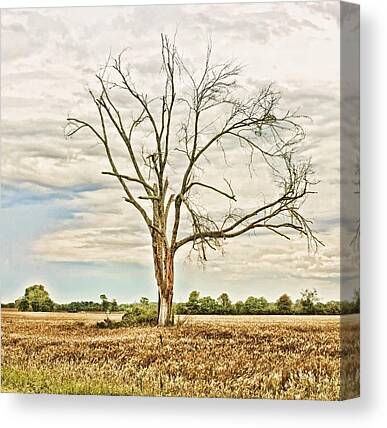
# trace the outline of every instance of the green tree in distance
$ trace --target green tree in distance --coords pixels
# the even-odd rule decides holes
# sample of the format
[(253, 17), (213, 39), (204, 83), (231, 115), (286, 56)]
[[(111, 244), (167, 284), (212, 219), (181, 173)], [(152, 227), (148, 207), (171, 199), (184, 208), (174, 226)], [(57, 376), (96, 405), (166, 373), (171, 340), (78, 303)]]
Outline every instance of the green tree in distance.
[(189, 313), (193, 314), (198, 313), (199, 306), (199, 302), (200, 294), (198, 291), (192, 291), (189, 296), (188, 301), (186, 305), (188, 312)]
[(232, 303), (227, 293), (223, 293), (218, 297), (217, 302), (219, 306), (220, 312), (220, 313), (225, 314), (231, 313), (233, 308), (232, 307)]
[(40, 284), (36, 284), (26, 288), (24, 296), (21, 298), (16, 300), (15, 305), (19, 311), (24, 311), (47, 312), (54, 310), (54, 302), (50, 297), (44, 286)]
[(293, 303), (290, 297), (285, 293), (286, 294), (281, 295), (276, 302), (277, 309), (279, 313), (289, 314), (293, 311), (292, 310)]
[(302, 310), (305, 314), (314, 314), (316, 309), (315, 306), (319, 301), (320, 300), (316, 289), (308, 290), (310, 289), (306, 289), (302, 291), (301, 292), (301, 299), (299, 300)]
[(219, 307), (216, 300), (210, 296), (206, 296), (199, 299), (199, 313), (202, 314), (210, 314), (217, 313)]
[(244, 304), (246, 314), (258, 314), (262, 313), (267, 309), (268, 305), (268, 301), (263, 297), (256, 298), (256, 297), (251, 296), (246, 299), (246, 300)]
[(105, 294), (101, 294), (100, 297), (101, 301), (102, 301), (101, 305), (102, 311), (104, 311), (106, 313), (114, 312), (118, 311), (118, 305), (116, 299), (113, 299), (110, 301)]

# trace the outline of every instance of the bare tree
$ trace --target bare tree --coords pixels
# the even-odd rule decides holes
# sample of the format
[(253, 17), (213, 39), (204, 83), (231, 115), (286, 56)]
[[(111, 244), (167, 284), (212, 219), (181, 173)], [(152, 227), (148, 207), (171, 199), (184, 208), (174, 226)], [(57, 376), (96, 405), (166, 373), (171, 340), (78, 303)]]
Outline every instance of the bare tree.
[[(305, 138), (298, 114), (280, 110), (280, 94), (269, 85), (252, 97), (244, 98), (236, 96), (241, 91), (236, 81), (242, 69), (232, 61), (216, 64), (212, 63), (212, 47), (210, 43), (200, 73), (193, 71), (179, 53), (173, 40), (161, 34), (161, 74), (163, 81), (162, 95), (154, 98), (136, 88), (128, 65), (123, 60), (125, 51), (115, 58), (110, 57), (97, 76), (99, 90), (89, 90), (90, 97), (96, 107), (97, 121), (69, 117), (65, 135), (70, 137), (82, 130), (89, 130), (103, 146), (111, 169), (101, 173), (115, 177), (124, 192), (124, 200), (138, 212), (144, 221), (151, 237), (155, 275), (159, 298), (158, 324), (164, 326), (171, 322), (174, 281), (174, 262), (177, 249), (189, 244), (201, 261), (207, 260), (207, 251), (221, 249), (224, 241), (257, 230), (269, 231), (287, 240), (295, 232), (306, 238), (309, 248), (321, 244), (311, 228), (311, 221), (303, 216), (301, 207), (313, 184), (310, 160), (296, 160), (298, 148)], [(201, 163), (211, 151), (216, 151), (227, 162), (226, 141), (248, 154), (251, 179), (257, 176), (253, 171), (258, 155), (264, 162), (259, 163), (271, 171), (277, 190), (271, 199), (258, 202), (254, 208), (246, 209), (237, 206), (237, 197), (229, 180), (225, 179), (222, 187), (201, 179)], [(195, 203), (194, 195), (211, 192), (214, 197), (224, 198), (230, 202), (221, 217), (213, 215)], [(119, 169), (112, 147), (119, 140), (126, 148), (129, 165), (124, 172)], [(178, 184), (173, 186), (171, 178), (177, 179), (172, 169), (172, 157), (177, 155), (185, 159), (184, 171), (178, 177)], [(126, 97), (132, 107), (130, 113), (119, 107), (114, 96)], [(190, 232), (183, 226), (185, 217), (190, 220)], [(149, 141), (140, 145), (139, 139)]]

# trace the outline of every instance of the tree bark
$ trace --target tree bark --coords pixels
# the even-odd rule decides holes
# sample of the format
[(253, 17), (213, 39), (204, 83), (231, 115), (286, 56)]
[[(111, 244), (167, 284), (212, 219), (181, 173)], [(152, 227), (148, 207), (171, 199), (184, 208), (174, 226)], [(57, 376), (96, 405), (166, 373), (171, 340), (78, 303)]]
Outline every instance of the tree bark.
[(158, 283), (159, 300), (158, 323), (159, 326), (166, 326), (172, 324), (172, 306), (173, 298), (174, 276), (174, 256), (169, 250), (165, 255), (165, 259), (163, 262), (164, 267), (163, 272), (161, 283)]
[(163, 293), (160, 297), (160, 305), (158, 319), (158, 325), (161, 326), (167, 326), (172, 324), (172, 310), (173, 292), (169, 293), (165, 293), (161, 292)]
[(153, 240), (153, 251), (155, 276), (158, 289), (158, 326), (167, 326), (172, 324), (172, 307), (174, 283), (174, 252), (169, 248), (167, 246), (165, 242), (156, 235)]

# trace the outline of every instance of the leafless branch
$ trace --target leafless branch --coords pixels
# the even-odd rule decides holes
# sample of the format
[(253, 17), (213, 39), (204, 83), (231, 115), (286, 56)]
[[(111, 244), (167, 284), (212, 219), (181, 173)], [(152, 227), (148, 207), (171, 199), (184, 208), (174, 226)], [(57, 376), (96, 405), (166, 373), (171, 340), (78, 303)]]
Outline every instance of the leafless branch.
[[(124, 51), (114, 59), (111, 55), (96, 77), (100, 93), (89, 91), (98, 113), (99, 125), (95, 126), (86, 120), (69, 116), (66, 136), (72, 137), (82, 130), (88, 130), (104, 147), (111, 169), (102, 173), (116, 178), (124, 192), (126, 201), (139, 211), (152, 234), (154, 255), (162, 258), (174, 253), (185, 244), (190, 243), (204, 261), (207, 257), (207, 249), (221, 249), (223, 241), (251, 232), (264, 229), (288, 240), (296, 233), (306, 238), (309, 248), (317, 248), (322, 243), (313, 230), (311, 221), (303, 215), (302, 206), (306, 198), (313, 193), (312, 188), (316, 183), (310, 161), (301, 158), (298, 147), (305, 143), (306, 135), (300, 123), (305, 117), (296, 112), (281, 110), (281, 95), (269, 84), (254, 95), (244, 98), (236, 97), (241, 66), (232, 61), (214, 64), (212, 60), (213, 45), (209, 43), (205, 59), (200, 70), (192, 70), (177, 49), (175, 40), (161, 34), (161, 71), (163, 79), (162, 93), (155, 97), (141, 90), (134, 84), (130, 70), (125, 60), (128, 51)], [(203, 168), (202, 161), (208, 158), (211, 151), (217, 151), (227, 164), (229, 154), (225, 142), (232, 142), (249, 156), (248, 168), (252, 178), (256, 173), (258, 156), (263, 162), (258, 165), (268, 168), (277, 187), (276, 194), (257, 202), (255, 209), (247, 210), (234, 206), (238, 199), (229, 181), (225, 177), (226, 190), (200, 178)], [(193, 202), (194, 196), (212, 192), (229, 201), (230, 209), (222, 218), (216, 218)], [(119, 171), (111, 149), (112, 141), (121, 141), (126, 148), (132, 171), (129, 175)], [(186, 168), (171, 187), (171, 153), (184, 155)], [(133, 108), (130, 121), (115, 99), (116, 92), (127, 97)], [(182, 237), (181, 224), (183, 215), (190, 219), (192, 232)], [(176, 125), (173, 120), (177, 106), (186, 114)], [(135, 197), (131, 185), (139, 185), (146, 194)], [(172, 231), (166, 231), (170, 215), (171, 219)], [(144, 142), (152, 137), (152, 143)], [(149, 203), (142, 206), (143, 199)], [(140, 139), (140, 147), (135, 139)]]

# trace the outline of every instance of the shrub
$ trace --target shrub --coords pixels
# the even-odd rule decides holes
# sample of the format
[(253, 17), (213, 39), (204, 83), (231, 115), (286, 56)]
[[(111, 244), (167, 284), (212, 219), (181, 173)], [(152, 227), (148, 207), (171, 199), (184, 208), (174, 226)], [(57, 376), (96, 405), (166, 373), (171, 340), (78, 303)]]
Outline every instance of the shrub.
[(9, 303), (1, 303), (1, 308), (15, 308), (15, 303), (11, 302)]
[(146, 299), (142, 299), (140, 303), (135, 303), (127, 306), (126, 312), (123, 316), (121, 321), (112, 321), (111, 319), (107, 318), (103, 321), (97, 323), (97, 328), (113, 328), (133, 326), (150, 326), (157, 325), (158, 318), (157, 313), (157, 304), (151, 303)]
[(157, 325), (158, 318), (157, 309), (157, 304), (152, 304), (147, 302), (147, 303), (134, 304), (130, 305), (128, 309), (122, 318), (122, 323), (129, 326), (142, 325)]
[(117, 322), (112, 320), (108, 318), (107, 318), (102, 321), (96, 323), (98, 324), (96, 324), (98, 328), (117, 328), (122, 326), (122, 322)]
[(174, 305), (175, 313), (178, 315), (184, 315), (188, 313), (187, 306), (186, 308), (186, 303), (180, 302), (175, 304)]
[(27, 311), (31, 311), (31, 306), (29, 301), (26, 297), (22, 297), (22, 298), (16, 300), (15, 303), (15, 307), (20, 311), (26, 312)]
[(328, 301), (325, 305), (325, 312), (326, 314), (335, 315), (339, 315), (341, 312), (341, 306), (339, 301)]

